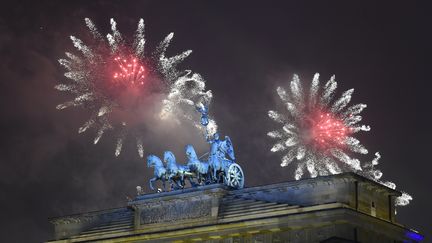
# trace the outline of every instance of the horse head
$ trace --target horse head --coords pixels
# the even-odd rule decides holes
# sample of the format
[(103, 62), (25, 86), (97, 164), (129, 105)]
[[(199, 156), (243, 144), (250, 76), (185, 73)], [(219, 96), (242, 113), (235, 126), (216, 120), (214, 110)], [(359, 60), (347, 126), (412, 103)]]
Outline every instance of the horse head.
[(162, 163), (161, 159), (158, 156), (154, 155), (149, 155), (147, 158), (147, 167), (158, 166), (163, 166)]
[(193, 146), (189, 144), (185, 148), (186, 155), (189, 161), (193, 161), (198, 159), (197, 155)]
[(168, 165), (166, 166), (170, 167), (174, 165), (176, 165), (176, 160), (174, 154), (170, 151), (165, 151), (164, 154), (164, 162)]

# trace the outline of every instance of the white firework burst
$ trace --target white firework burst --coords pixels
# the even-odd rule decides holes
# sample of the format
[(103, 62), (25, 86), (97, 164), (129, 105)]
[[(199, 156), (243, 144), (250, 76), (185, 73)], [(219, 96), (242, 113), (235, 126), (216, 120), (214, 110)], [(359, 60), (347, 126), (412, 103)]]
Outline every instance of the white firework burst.
[[(334, 76), (321, 88), (318, 72), (316, 73), (310, 86), (306, 88), (302, 85), (298, 76), (294, 75), (288, 90), (278, 86), (276, 92), (285, 105), (286, 112), (278, 112), (271, 109), (268, 113), (269, 117), (282, 125), (281, 129), (268, 132), (267, 135), (277, 140), (276, 144), (271, 148), (271, 152), (283, 152), (281, 167), (287, 166), (296, 161), (295, 180), (302, 178), (306, 170), (312, 178), (321, 175), (336, 174), (349, 171), (355, 172), (390, 188), (395, 189), (396, 185), (392, 182), (380, 180), (383, 173), (375, 167), (381, 157), (379, 153), (375, 153), (375, 158), (369, 162), (361, 163), (359, 159), (352, 157), (356, 154), (366, 155), (369, 151), (352, 135), (361, 131), (370, 131), (370, 126), (358, 124), (362, 119), (360, 113), (366, 108), (366, 104), (357, 104), (349, 106), (354, 89), (346, 90), (338, 99), (334, 100), (337, 83)], [(412, 198), (409, 194), (403, 192), (402, 196), (397, 198), (395, 202), (398, 206), (407, 205)]]
[(304, 88), (298, 76), (295, 74), (288, 90), (281, 87), (277, 87), (277, 93), (286, 106), (286, 111), (282, 113), (272, 110), (268, 112), (269, 117), (275, 121), (282, 124), (282, 128), (268, 133), (269, 136), (278, 140), (276, 144), (271, 148), (271, 152), (285, 152), (280, 166), (287, 166), (294, 161), (298, 161), (294, 179), (300, 179), (306, 171), (313, 177), (320, 175), (336, 174), (345, 171), (362, 171), (360, 162), (357, 158), (353, 158), (351, 154), (367, 154), (368, 150), (352, 135), (360, 131), (369, 131), (371, 127), (357, 124), (363, 119), (360, 115), (366, 104), (358, 104), (347, 107), (350, 101), (354, 90), (345, 91), (340, 98), (333, 101), (337, 84), (333, 75), (321, 90), (318, 72), (314, 77), (309, 89)]
[(144, 21), (140, 18), (133, 43), (129, 43), (117, 29), (117, 24), (114, 19), (110, 19), (112, 33), (106, 35), (106, 40), (90, 19), (86, 18), (85, 22), (93, 38), (92, 45), (87, 45), (81, 40), (74, 36), (70, 37), (74, 45), (81, 53), (77, 55), (66, 52), (66, 58), (58, 60), (60, 64), (67, 69), (65, 75), (70, 81), (54, 86), (58, 90), (68, 92), (76, 96), (73, 100), (58, 105), (57, 109), (64, 109), (70, 107), (81, 106), (91, 111), (90, 119), (79, 128), (79, 133), (85, 132), (90, 128), (94, 128), (98, 131), (94, 141), (95, 145), (107, 130), (116, 130), (117, 136), (115, 155), (119, 155), (126, 137), (131, 134), (135, 136), (138, 153), (142, 158), (144, 153), (143, 134), (136, 127), (143, 122), (143, 114), (150, 102), (156, 100), (161, 102), (154, 107), (161, 107), (160, 118), (184, 116), (190, 120), (193, 118), (185, 115), (184, 105), (189, 106), (193, 109), (196, 103), (205, 100), (208, 104), (211, 99), (211, 91), (205, 91), (205, 81), (201, 76), (188, 70), (184, 71), (177, 70), (176, 66), (191, 54), (191, 49), (172, 57), (167, 57), (165, 53), (173, 37), (173, 33), (168, 34), (152, 54), (145, 53)]

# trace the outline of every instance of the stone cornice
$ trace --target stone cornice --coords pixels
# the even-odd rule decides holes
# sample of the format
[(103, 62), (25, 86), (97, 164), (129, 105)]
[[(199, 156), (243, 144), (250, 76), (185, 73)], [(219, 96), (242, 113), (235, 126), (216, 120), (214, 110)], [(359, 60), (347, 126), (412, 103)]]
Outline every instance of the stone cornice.
[(240, 189), (235, 191), (236, 194), (250, 195), (258, 193), (269, 192), (285, 192), (288, 190), (299, 190), (303, 188), (309, 187), (314, 188), (320, 185), (332, 185), (342, 183), (351, 183), (356, 181), (360, 181), (365, 183), (369, 188), (373, 188), (380, 192), (386, 192), (391, 195), (395, 195), (398, 196), (402, 194), (398, 191), (394, 190), (374, 181), (352, 172), (351, 172), (334, 175), (324, 176), (313, 178), (304, 179), (296, 181), (290, 181), (262, 186), (258, 186)]
[(128, 206), (135, 207), (140, 207), (144, 206), (147, 207), (151, 207), (155, 205), (159, 205), (175, 201), (179, 202), (179, 201), (202, 200), (207, 199), (215, 197), (220, 197), (227, 193), (229, 189), (222, 185), (217, 184), (213, 185), (199, 187), (195, 188), (190, 188), (183, 190), (153, 194), (150, 194), (137, 197), (135, 200), (128, 202)]
[(69, 224), (84, 223), (90, 222), (97, 218), (97, 215), (78, 215), (74, 216), (68, 216), (59, 218), (51, 219), (50, 222), (51, 223), (55, 225)]

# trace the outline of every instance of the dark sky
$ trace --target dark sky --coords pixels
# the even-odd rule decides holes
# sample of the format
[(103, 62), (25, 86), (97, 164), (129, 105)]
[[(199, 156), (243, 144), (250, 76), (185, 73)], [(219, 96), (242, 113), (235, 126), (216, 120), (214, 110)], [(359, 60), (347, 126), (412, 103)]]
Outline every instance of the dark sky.
[[(238, 159), (246, 175), (247, 187), (293, 179), (293, 168), (279, 168), (280, 155), (269, 152), (272, 142), (265, 134), (275, 125), (266, 116), (267, 111), (276, 106), (275, 89), (278, 85), (286, 85), (294, 73), (298, 73), (303, 81), (308, 83), (316, 71), (324, 82), (334, 73), (339, 83), (338, 93), (355, 87), (353, 102), (365, 102), (369, 107), (363, 112), (364, 122), (372, 126), (372, 131), (358, 137), (371, 152), (380, 151), (383, 157), (380, 164), (385, 180), (395, 181), (399, 189), (409, 192), (414, 198), (410, 205), (399, 209), (397, 217), (401, 223), (418, 230), (431, 239), (430, 207), (431, 203), (431, 133), (430, 122), (432, 19), (431, 8), (420, 1), (283, 1), (267, 2), (231, 1), (16, 1), (2, 2), (0, 13), (0, 126), (2, 138), (0, 144), (0, 242), (40, 242), (52, 238), (52, 228), (47, 219), (51, 217), (125, 205), (125, 195), (134, 195), (136, 185), (146, 185), (152, 171), (146, 168), (143, 159), (138, 158), (132, 144), (128, 144), (119, 159), (113, 156), (114, 142), (112, 136), (104, 137), (98, 145), (92, 145), (94, 131), (79, 136), (77, 129), (88, 117), (88, 113), (80, 108), (57, 111), (55, 106), (71, 97), (54, 90), (53, 86), (63, 79), (64, 70), (58, 65), (57, 59), (63, 57), (66, 50), (74, 51), (68, 35), (83, 36), (87, 32), (83, 18), (90, 17), (105, 34), (109, 29), (109, 18), (114, 16), (123, 35), (131, 35), (140, 17), (145, 19), (147, 40), (151, 49), (171, 31), (176, 34), (167, 54), (173, 55), (187, 49), (193, 49), (193, 53), (182, 65), (203, 75), (215, 96), (212, 112), (219, 124), (221, 133), (232, 138)], [(180, 158), (184, 146), (189, 142), (205, 148), (198, 135), (185, 128), (185, 132), (161, 135), (151, 131), (145, 141), (146, 153), (161, 154), (164, 149), (173, 149)]]

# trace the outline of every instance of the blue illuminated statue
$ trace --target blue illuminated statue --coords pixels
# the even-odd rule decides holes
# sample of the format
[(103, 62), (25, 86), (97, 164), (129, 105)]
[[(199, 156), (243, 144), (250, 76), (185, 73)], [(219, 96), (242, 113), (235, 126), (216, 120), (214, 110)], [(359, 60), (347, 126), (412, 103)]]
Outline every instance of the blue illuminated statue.
[(170, 151), (165, 151), (164, 154), (164, 161), (166, 165), (168, 182), (171, 184), (171, 190), (176, 189), (183, 188), (185, 184), (185, 179), (189, 180), (190, 184), (194, 186), (196, 184), (191, 180), (191, 176), (190, 169), (188, 166), (180, 165), (177, 164), (174, 154)]
[(211, 176), (209, 168), (209, 163), (204, 161), (200, 161), (192, 145), (187, 145), (185, 150), (188, 161), (187, 160), (187, 165), (191, 173), (193, 173), (196, 175), (197, 183), (200, 184), (206, 184), (210, 183), (211, 179)]
[(155, 190), (153, 184), (155, 181), (160, 180), (162, 181), (163, 189), (164, 192), (166, 190), (165, 186), (165, 182), (167, 177), (167, 171), (164, 166), (160, 158), (154, 155), (149, 155), (147, 158), (147, 167), (154, 167), (154, 177), (149, 180), (150, 188), (151, 190)]
[(230, 164), (235, 163), (235, 158), (233, 149), (231, 141), (229, 137), (225, 135), (225, 140), (219, 140), (219, 134), (215, 133), (213, 139), (208, 141), (211, 144), (209, 157), (208, 160), (210, 166), (212, 170), (212, 179), (216, 181), (221, 181), (220, 175), (221, 174), (217, 172), (221, 172), (226, 168), (228, 168)]
[[(215, 183), (222, 183), (230, 187), (238, 189), (244, 187), (244, 175), (240, 166), (236, 163), (233, 146), (230, 138), (226, 135), (224, 140), (221, 140), (218, 133), (211, 134), (206, 130), (205, 136), (207, 141), (210, 145), (210, 150), (207, 161), (203, 161), (199, 159), (192, 145), (187, 145), (185, 149), (187, 160), (186, 166), (177, 164), (174, 154), (170, 151), (164, 151), (164, 160), (165, 166), (157, 156), (151, 155), (147, 157), (147, 163), (148, 167), (155, 167), (154, 178), (150, 179), (150, 188), (154, 191), (153, 183), (157, 180), (161, 180), (165, 191), (165, 182), (168, 181), (172, 190), (182, 189), (186, 185), (185, 180), (188, 180), (191, 186), (196, 186)], [(197, 110), (201, 115), (201, 125), (207, 128), (209, 123), (208, 110), (208, 106), (201, 104), (197, 106)]]

